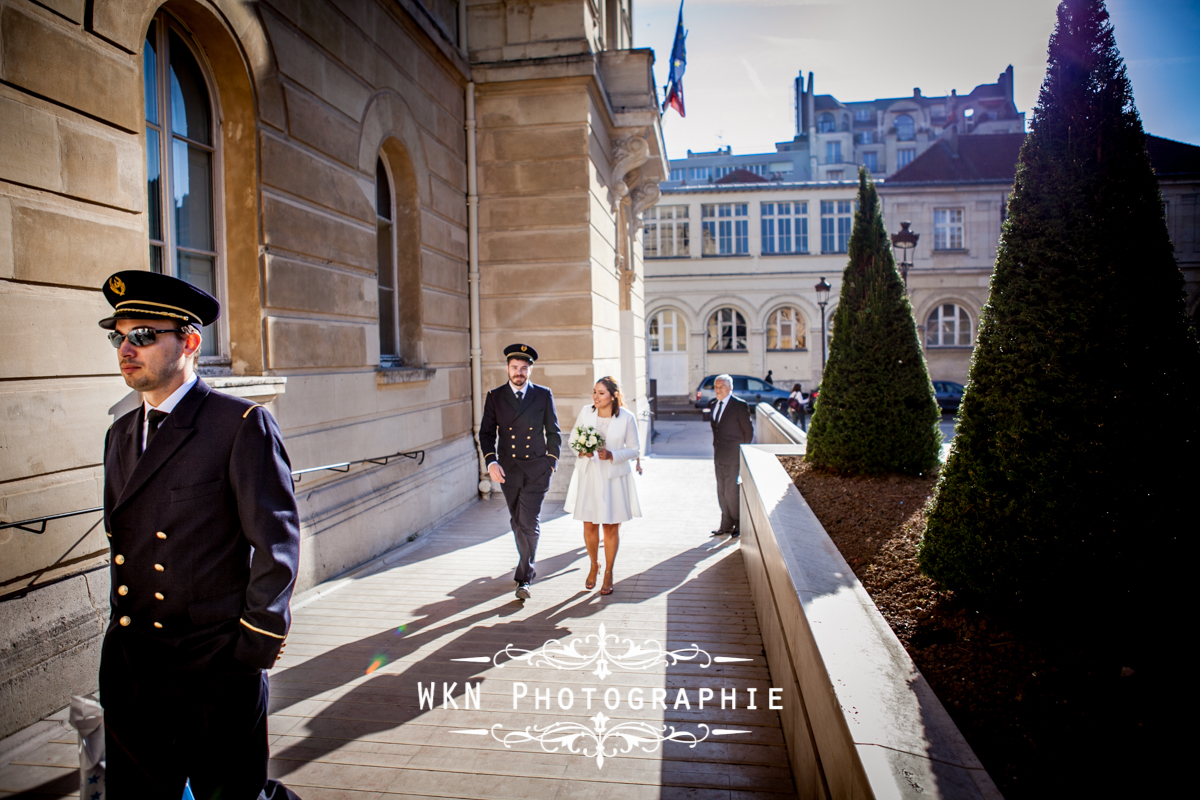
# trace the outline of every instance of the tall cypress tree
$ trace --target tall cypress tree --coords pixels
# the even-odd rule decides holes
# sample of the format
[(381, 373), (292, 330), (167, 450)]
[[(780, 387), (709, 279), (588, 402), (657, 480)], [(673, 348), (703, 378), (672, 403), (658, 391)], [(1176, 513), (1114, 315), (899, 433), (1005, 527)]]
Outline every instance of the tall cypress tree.
[(888, 472), (919, 474), (936, 467), (941, 440), (940, 418), (907, 294), (893, 259), (876, 189), (865, 170), (860, 168), (858, 202), (834, 323), (834, 334), (808, 438), (807, 457), (816, 467), (844, 473), (873, 474)]
[(1176, 560), (1181, 520), (1196, 520), (1183, 506), (1195, 490), (1200, 348), (1186, 321), (1183, 280), (1168, 235), (1159, 188), (1145, 148), (1145, 136), (1102, 0), (1065, 0), (1058, 8), (1047, 73), (1022, 151), (957, 428), (952, 453), (940, 479), (919, 553), (922, 567), (944, 585), (998, 604), (1038, 602), (1037, 608), (1066, 607), (1093, 599), (1101, 586), (1114, 611), (1150, 581), (1164, 581), (1159, 568)]

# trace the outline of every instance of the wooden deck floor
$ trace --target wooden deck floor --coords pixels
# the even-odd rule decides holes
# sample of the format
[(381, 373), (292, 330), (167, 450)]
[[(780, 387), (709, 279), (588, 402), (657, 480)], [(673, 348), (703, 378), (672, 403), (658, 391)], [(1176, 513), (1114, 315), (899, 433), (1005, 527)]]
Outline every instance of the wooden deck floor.
[[(286, 656), (271, 674), (271, 772), (307, 800), (424, 797), (461, 798), (757, 798), (795, 796), (777, 712), (766, 707), (770, 679), (737, 542), (708, 536), (718, 516), (711, 459), (651, 458), (638, 482), (644, 517), (623, 526), (614, 593), (607, 597), (583, 589), (588, 564), (579, 523), (564, 516), (558, 505), (545, 508), (534, 597), (523, 604), (513, 598), (515, 550), (503, 501), (480, 502), (411, 546), (388, 567), (350, 581), (295, 610)], [(0, 793), (64, 783), (76, 761), (73, 739), (64, 735), (0, 769)], [(646, 723), (636, 734), (674, 730), (697, 735), (699, 744), (645, 741), (626, 754), (623, 739), (604, 739), (608, 757), (598, 764), (594, 735), (622, 723)], [(655, 641), (668, 651), (697, 646), (713, 657), (749, 659), (701, 666), (704, 656), (670, 666), (654, 660), (647, 669), (631, 669), (622, 657), (632, 644), (652, 649)], [(547, 752), (538, 741), (500, 742), (505, 733), (577, 725), (576, 751)], [(558, 664), (490, 657), (510, 645), (530, 652), (568, 647), (574, 640), (579, 659), (560, 657)], [(597, 663), (578, 664), (597, 652), (601, 627), (607, 636), (610, 675), (596, 675)], [(418, 686), (436, 685), (434, 707), (420, 701)], [(648, 708), (655, 689), (666, 690), (667, 708)], [(722, 689), (735, 692), (737, 708), (721, 708)], [(629, 691), (639, 689), (646, 705), (632, 709)], [(616, 708), (605, 707), (604, 696), (612, 688), (620, 697)], [(466, 685), (478, 686), (478, 707), (463, 694)], [(522, 683), (529, 694), (514, 705), (514, 688)], [(445, 684), (458, 708), (442, 707)], [(692, 707), (674, 707), (682, 687)], [(703, 709), (698, 708), (702, 688), (713, 690)], [(574, 705), (564, 710), (558, 702), (573, 693)], [(550, 701), (534, 707), (538, 691)]]

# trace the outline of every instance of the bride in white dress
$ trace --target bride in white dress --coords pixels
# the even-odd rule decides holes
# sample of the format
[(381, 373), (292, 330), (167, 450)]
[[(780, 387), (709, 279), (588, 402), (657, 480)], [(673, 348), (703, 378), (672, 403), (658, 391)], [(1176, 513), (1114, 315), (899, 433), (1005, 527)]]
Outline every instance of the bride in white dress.
[(613, 568), (619, 544), (619, 524), (641, 515), (630, 463), (640, 455), (637, 422), (633, 414), (623, 407), (619, 388), (613, 377), (603, 377), (594, 385), (593, 404), (582, 408), (572, 429), (571, 440), (575, 440), (575, 430), (581, 427), (594, 427), (603, 438), (605, 445), (592, 456), (578, 458), (569, 486), (564, 506), (565, 511), (584, 523), (584, 540), (591, 562), (585, 588), (594, 588), (599, 567), (598, 558), (600, 530), (603, 526), (606, 567), (601, 594), (607, 595), (613, 592)]

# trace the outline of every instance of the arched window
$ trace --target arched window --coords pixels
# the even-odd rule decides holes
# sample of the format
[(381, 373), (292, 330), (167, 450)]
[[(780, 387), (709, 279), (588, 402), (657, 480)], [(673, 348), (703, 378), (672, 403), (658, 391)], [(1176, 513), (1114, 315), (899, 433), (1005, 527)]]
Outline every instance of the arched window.
[(836, 131), (836, 122), (834, 116), (830, 113), (826, 112), (818, 116), (817, 125), (817, 129), (819, 133), (830, 133)]
[(805, 319), (798, 309), (794, 307), (783, 307), (772, 312), (768, 320), (767, 331), (767, 350), (800, 350), (806, 347)]
[(906, 114), (901, 114), (895, 118), (895, 125), (898, 140), (903, 141), (913, 141), (915, 138), (915, 125), (912, 117)]
[(399, 140), (389, 137), (381, 145), (376, 164), (377, 279), (380, 349), (380, 367), (424, 367), (419, 204), (416, 176), (407, 150)]
[(685, 352), (687, 348), (687, 324), (682, 314), (672, 310), (666, 310), (656, 313), (651, 319), (648, 329), (649, 348), (651, 352)]
[[(226, 305), (217, 225), (214, 171), (218, 153), (214, 110), (208, 80), (187, 33), (164, 12), (159, 12), (148, 29), (143, 57), (146, 124), (147, 210), (151, 270), (175, 276), (207, 291)], [(215, 325), (204, 328), (201, 356), (208, 361), (227, 359), (228, 354)]]
[(928, 347), (941, 347), (970, 346), (972, 342), (971, 321), (966, 309), (953, 304), (946, 303), (939, 306), (932, 311), (928, 318), (926, 328), (926, 343)]
[(396, 291), (396, 272), (393, 221), (394, 217), (391, 182), (385, 165), (381, 157), (376, 165), (377, 255), (377, 274), (380, 352), (381, 366), (400, 366), (402, 362), (399, 348), (398, 313)]
[(713, 313), (708, 322), (708, 351), (746, 351), (746, 324), (743, 316), (736, 310), (732, 308), (722, 308)]

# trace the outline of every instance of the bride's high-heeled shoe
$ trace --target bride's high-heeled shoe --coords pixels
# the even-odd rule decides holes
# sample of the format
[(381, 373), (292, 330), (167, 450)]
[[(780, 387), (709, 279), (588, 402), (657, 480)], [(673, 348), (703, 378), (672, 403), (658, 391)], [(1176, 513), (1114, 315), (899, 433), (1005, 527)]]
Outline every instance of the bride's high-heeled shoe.
[(585, 585), (585, 589), (590, 590), (595, 588), (597, 574), (599, 567), (598, 563), (593, 563), (589, 572)]
[(610, 571), (605, 571), (605, 583), (598, 594), (605, 595), (611, 595), (613, 592), (612, 577), (613, 573)]

